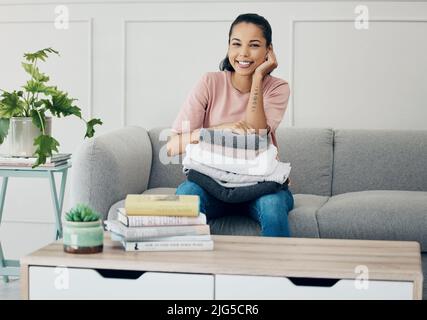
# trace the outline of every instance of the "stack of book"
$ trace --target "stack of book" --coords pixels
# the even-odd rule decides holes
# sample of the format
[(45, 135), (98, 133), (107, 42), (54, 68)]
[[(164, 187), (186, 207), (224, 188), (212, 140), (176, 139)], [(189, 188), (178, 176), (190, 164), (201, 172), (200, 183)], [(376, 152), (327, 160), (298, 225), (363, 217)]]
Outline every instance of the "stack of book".
[(120, 241), (126, 251), (178, 251), (201, 250), (213, 250), (213, 241), (211, 238), (209, 225), (207, 225), (206, 217), (204, 213), (199, 212), (199, 197), (191, 195), (127, 195), (125, 202), (125, 208), (119, 208), (117, 214), (117, 219), (105, 221), (106, 229), (111, 232), (111, 236), (112, 240)]
[[(22, 157), (6, 155), (2, 154), (0, 157), (0, 167), (6, 167), (31, 168), (37, 162), (37, 157)], [(57, 153), (46, 159), (46, 163), (39, 166), (40, 167), (57, 167), (68, 163), (68, 161), (71, 157), (71, 153)]]

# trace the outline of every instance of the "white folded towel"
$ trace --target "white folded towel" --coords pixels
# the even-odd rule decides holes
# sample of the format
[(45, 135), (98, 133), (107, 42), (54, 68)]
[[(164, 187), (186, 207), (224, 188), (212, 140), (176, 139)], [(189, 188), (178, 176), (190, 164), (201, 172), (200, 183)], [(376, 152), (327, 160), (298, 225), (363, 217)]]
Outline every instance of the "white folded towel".
[(290, 163), (279, 162), (271, 174), (262, 176), (258, 175), (252, 175), (238, 174), (210, 167), (204, 164), (190, 158), (186, 156), (183, 160), (184, 172), (185, 174), (190, 168), (204, 174), (214, 179), (219, 183), (226, 187), (236, 187), (240, 184), (240, 186), (249, 185), (249, 183), (254, 184), (260, 182), (269, 181), (276, 182), (282, 184), (287, 180), (290, 174), (291, 168)]
[(255, 175), (264, 176), (269, 175), (274, 171), (278, 164), (277, 155), (277, 148), (272, 144), (269, 145), (266, 151), (260, 153), (255, 159), (251, 160), (229, 157), (204, 150), (197, 144), (188, 144), (186, 147), (186, 154), (183, 161), (189, 161), (185, 159), (191, 159), (207, 166), (225, 171), (246, 175)]

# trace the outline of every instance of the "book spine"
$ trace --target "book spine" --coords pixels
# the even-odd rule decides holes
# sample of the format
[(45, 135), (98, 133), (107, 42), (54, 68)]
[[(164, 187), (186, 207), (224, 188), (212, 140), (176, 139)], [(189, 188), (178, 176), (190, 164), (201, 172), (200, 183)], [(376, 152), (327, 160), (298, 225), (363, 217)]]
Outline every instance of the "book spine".
[(155, 203), (146, 203), (142, 205), (132, 204), (126, 204), (126, 214), (129, 216), (139, 215), (162, 216), (183, 216), (194, 217), (198, 216), (199, 212), (198, 203), (197, 205), (185, 204), (181, 204)]
[(183, 235), (203, 235), (210, 234), (210, 230), (209, 225), (197, 225), (195, 226), (176, 226), (154, 227), (128, 228), (126, 229), (124, 237), (126, 241), (137, 241), (152, 237), (180, 236)]
[(163, 241), (208, 241), (212, 240), (211, 235), (186, 235), (182, 236), (173, 236), (149, 238), (144, 239), (140, 242), (151, 242), (156, 241), (154, 242)]
[[(24, 168), (28, 167), (32, 167), (35, 163), (29, 163), (11, 162), (4, 162), (0, 161), (0, 166), (7, 167), (24, 167)], [(40, 167), (54, 167), (62, 165), (67, 163), (67, 161), (60, 161), (62, 162), (58, 162), (46, 163), (39, 166)]]
[(196, 217), (174, 216), (130, 216), (128, 217), (123, 211), (119, 209), (118, 212), (118, 220), (122, 222), (125, 225), (131, 227), (153, 226), (174, 225), (201, 225), (206, 224), (206, 217), (204, 214), (200, 214)]
[(120, 211), (118, 209), (117, 214), (117, 220), (121, 222), (124, 225), (129, 227), (130, 225), (130, 223), (129, 218)]
[[(32, 158), (12, 157), (4, 158), (6, 157), (0, 157), (0, 163), (11, 164), (32, 165), (36, 164), (37, 158)], [(70, 157), (60, 157), (53, 159), (49, 157), (47, 158), (46, 159), (46, 164), (53, 164), (57, 162), (61, 162), (66, 161), (70, 159)]]
[(126, 251), (188, 251), (209, 250), (213, 250), (214, 245), (212, 240), (208, 241), (174, 241), (152, 242), (123, 242), (123, 245)]
[[(160, 237), (146, 238), (142, 240), (140, 240), (141, 242), (166, 241), (208, 241), (212, 240), (212, 238), (210, 234), (208, 235), (194, 235), (174, 236)], [(112, 241), (125, 241), (124, 237), (121, 235), (111, 231), (110, 236)]]

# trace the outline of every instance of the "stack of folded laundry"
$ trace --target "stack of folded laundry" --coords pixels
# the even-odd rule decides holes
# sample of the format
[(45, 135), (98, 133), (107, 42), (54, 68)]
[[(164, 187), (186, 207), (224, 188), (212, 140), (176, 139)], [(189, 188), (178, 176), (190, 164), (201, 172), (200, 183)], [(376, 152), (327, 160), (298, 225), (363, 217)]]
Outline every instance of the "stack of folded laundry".
[(234, 133), (230, 130), (218, 130), (201, 128), (199, 144), (188, 144), (186, 148), (186, 154), (183, 160), (183, 169), (189, 181), (195, 182), (213, 196), (222, 201), (232, 203), (244, 202), (253, 200), (263, 195), (273, 193), (287, 188), (291, 168), (290, 163), (284, 163), (277, 160), (278, 153), (268, 134), (250, 134), (242, 135)]

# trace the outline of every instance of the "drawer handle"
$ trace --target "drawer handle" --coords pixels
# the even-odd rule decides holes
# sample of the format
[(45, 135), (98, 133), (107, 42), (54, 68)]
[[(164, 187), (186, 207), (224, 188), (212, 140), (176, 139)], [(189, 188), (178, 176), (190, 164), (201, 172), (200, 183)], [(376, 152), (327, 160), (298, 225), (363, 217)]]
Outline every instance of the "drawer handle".
[(315, 278), (295, 277), (288, 277), (288, 278), (294, 285), (299, 286), (306, 286), (327, 287), (331, 287), (335, 285), (340, 279), (319, 278)]
[(106, 278), (121, 279), (130, 279), (135, 280), (141, 277), (145, 272), (146, 271), (126, 270), (122, 270), (102, 269), (95, 269), (95, 271), (99, 273), (102, 277)]

